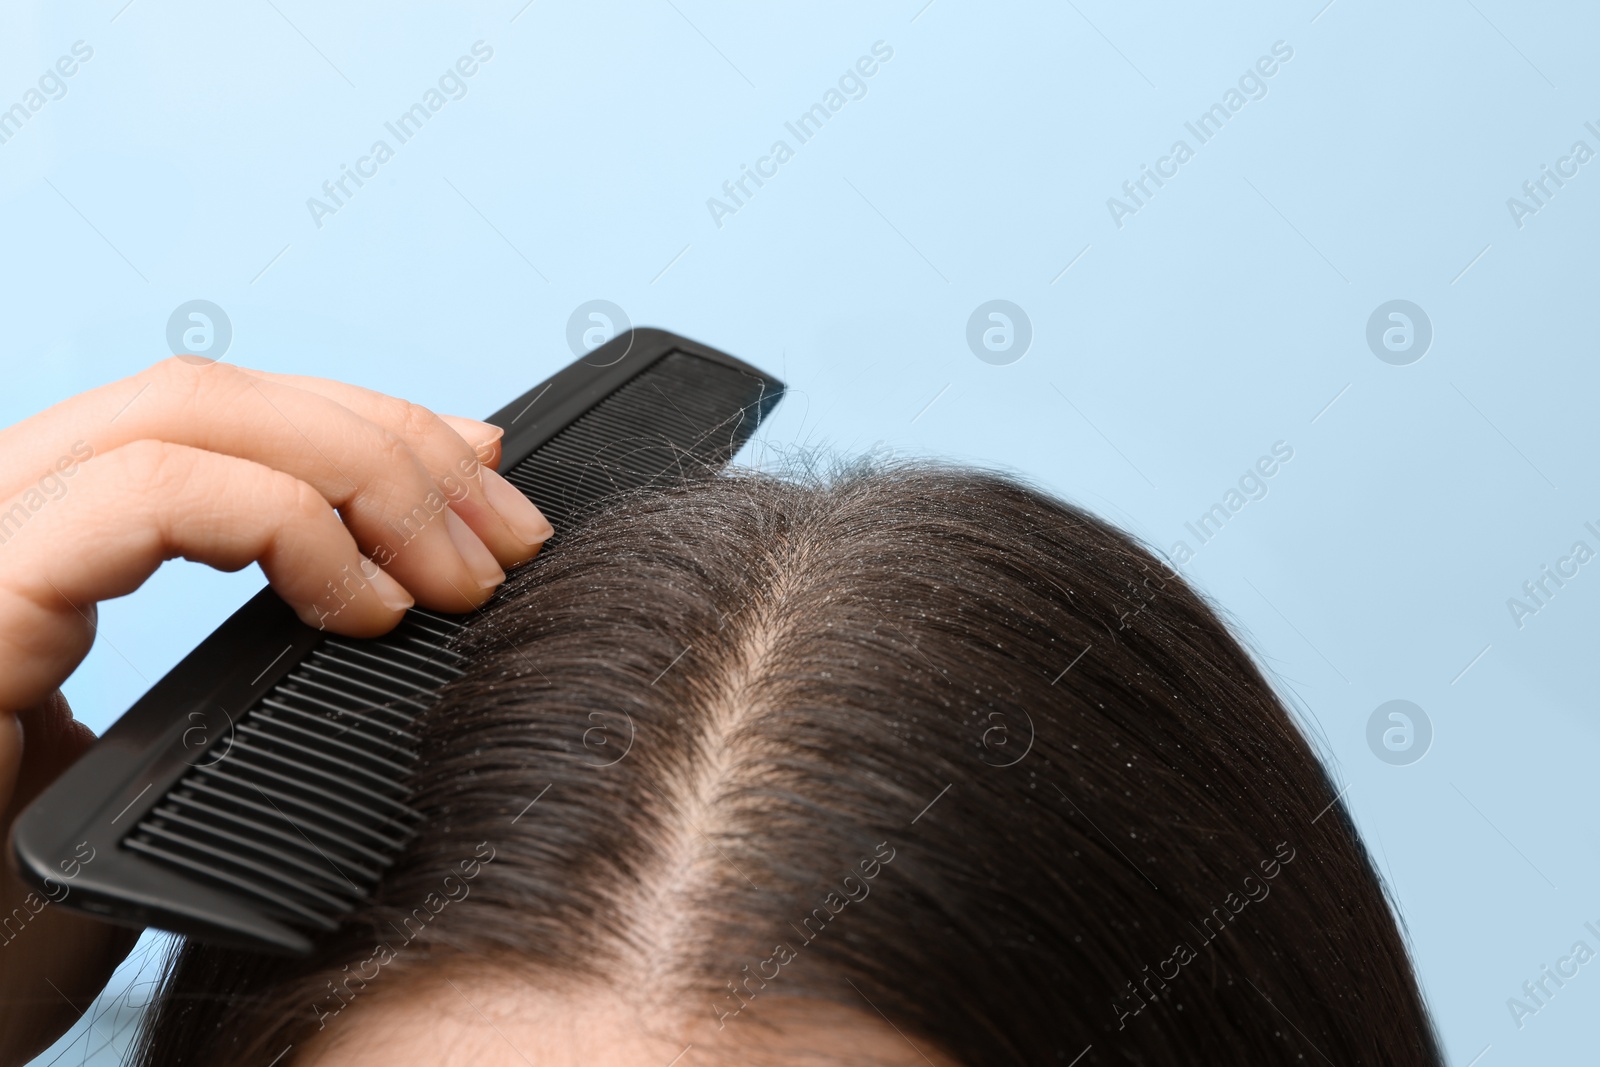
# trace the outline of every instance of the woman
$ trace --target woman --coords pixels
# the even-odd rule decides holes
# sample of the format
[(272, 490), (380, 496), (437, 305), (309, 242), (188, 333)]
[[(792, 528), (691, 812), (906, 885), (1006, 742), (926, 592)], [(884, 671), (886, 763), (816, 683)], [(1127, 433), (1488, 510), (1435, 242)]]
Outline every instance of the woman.
[[(826, 478), (717, 477), (618, 501), (563, 532), (558, 549), (521, 570), (464, 634), (471, 668), (429, 715), (415, 801), (424, 826), (369, 904), (302, 961), (192, 945), (178, 953), (143, 1040), (143, 1064), (1020, 1064), (1443, 1063), (1385, 893), (1327, 776), (1281, 702), (1213, 611), (1149, 552), (1097, 519), (1000, 476), (924, 464), (867, 464)], [(0, 435), (12, 495), (80, 439), (93, 448), (61, 497), (31, 514), (0, 552), (0, 708), (19, 711), (5, 751), (22, 770), (12, 810), (84, 745), (55, 689), (89, 645), (94, 600), (127, 592), (171, 554), (236, 568), (258, 558), (277, 590), (306, 615), (322, 582), (468, 453), (495, 464), (494, 429), (342, 385), (176, 361), (67, 403)], [(342, 633), (380, 633), (410, 601), (452, 612), (473, 608), (548, 536), (549, 527), (485, 467), (448, 531), (395, 560), (367, 603), (331, 621)], [(12, 999), (36, 999), (44, 959), (69, 1000), (84, 1003), (128, 946), (124, 934), (53, 914), (26, 971), (0, 953)], [(13, 1062), (72, 1018), (65, 1011), (12, 1045)]]

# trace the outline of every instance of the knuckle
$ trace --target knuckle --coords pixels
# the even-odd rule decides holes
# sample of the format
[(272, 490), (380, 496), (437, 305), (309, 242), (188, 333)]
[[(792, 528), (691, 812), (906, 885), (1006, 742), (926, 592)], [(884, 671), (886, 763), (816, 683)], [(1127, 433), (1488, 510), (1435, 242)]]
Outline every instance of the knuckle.
[(430, 475), (437, 487), (451, 500), (457, 500), (471, 493), (480, 476), (483, 458), (452, 426), (430, 409), (417, 404), (408, 404), (416, 439), (428, 440), (430, 449), (424, 456), (429, 462)]
[(153, 363), (148, 366), (136, 376), (148, 380), (164, 380), (179, 373), (184, 366), (184, 362), (177, 356), (168, 356)]
[(410, 401), (398, 400), (399, 408), (399, 424), (406, 436), (416, 439), (425, 439), (437, 433), (443, 423), (430, 409)]
[(219, 363), (197, 364), (180, 356), (171, 356), (152, 365), (136, 377), (143, 378), (169, 396), (176, 397), (184, 407), (200, 403), (221, 403), (237, 395), (248, 386), (248, 376), (231, 364)]
[(114, 450), (121, 469), (117, 473), (117, 480), (129, 489), (142, 494), (166, 493), (184, 485), (192, 472), (195, 461), (190, 450), (157, 439), (139, 439)]
[(236, 365), (220, 362), (198, 365), (187, 363), (183, 364), (190, 373), (197, 389), (207, 389), (235, 397), (255, 388), (255, 379)]
[(311, 485), (282, 471), (272, 471), (272, 477), (278, 484), (279, 492), (285, 497), (286, 511), (301, 519), (313, 520), (322, 518), (333, 506)]
[(395, 509), (407, 510), (435, 488), (426, 466), (405, 436), (386, 426), (380, 426), (375, 442), (377, 461), (374, 465), (374, 478), (357, 492), (367, 505), (383, 513)]
[(179, 390), (179, 395), (185, 395), (180, 391), (194, 388), (193, 376), (189, 373), (193, 368), (187, 366), (176, 356), (170, 356), (151, 365), (136, 376), (146, 384), (157, 386), (163, 394)]
[(408, 440), (401, 434), (386, 426), (380, 426), (375, 442), (378, 454), (387, 470), (398, 474), (411, 468), (416, 461)]

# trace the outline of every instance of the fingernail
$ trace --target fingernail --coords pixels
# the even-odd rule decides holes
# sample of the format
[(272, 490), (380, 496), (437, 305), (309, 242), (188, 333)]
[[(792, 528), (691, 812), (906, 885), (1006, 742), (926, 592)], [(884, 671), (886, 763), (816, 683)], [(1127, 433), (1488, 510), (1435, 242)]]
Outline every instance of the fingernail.
[(395, 611), (403, 611), (413, 607), (415, 600), (396, 579), (389, 575), (368, 558), (363, 557), (360, 567), (364, 576), (372, 586), (376, 595), (385, 606)]
[(504, 436), (504, 428), (499, 426), (478, 420), (457, 416), (465, 422), (470, 423), (476, 431), (470, 435), (463, 435), (473, 447), (475, 452), (481, 456), (497, 441)]
[(522, 493), (498, 473), (485, 467), (483, 471), (483, 484), (486, 498), (508, 527), (521, 541), (530, 546), (541, 544), (554, 534), (553, 527), (538, 508)]
[(471, 573), (481, 588), (488, 589), (496, 586), (505, 580), (505, 574), (486, 545), (481, 540), (453, 510), (447, 507), (445, 523), (451, 538)]

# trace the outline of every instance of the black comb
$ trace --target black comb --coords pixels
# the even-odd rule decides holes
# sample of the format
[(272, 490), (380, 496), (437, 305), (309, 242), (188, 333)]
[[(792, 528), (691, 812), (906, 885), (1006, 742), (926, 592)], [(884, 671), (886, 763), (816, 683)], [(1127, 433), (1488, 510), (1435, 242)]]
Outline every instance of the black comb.
[[(412, 608), (394, 631), (376, 639), (347, 638), (308, 627), (269, 589), (261, 590), (159, 681), (15, 821), (10, 842), (14, 862), (22, 877), (59, 905), (131, 925), (156, 927), (223, 944), (301, 955), (367, 897), (416, 829), (406, 784), (418, 741), (409, 727), (463, 667), (448, 642), (461, 618)], [(604, 344), (489, 417), (505, 430), (499, 471), (538, 505), (559, 531), (574, 515), (619, 491), (680, 480), (687, 472), (723, 466), (782, 397), (782, 383), (723, 353), (662, 331), (637, 328)]]

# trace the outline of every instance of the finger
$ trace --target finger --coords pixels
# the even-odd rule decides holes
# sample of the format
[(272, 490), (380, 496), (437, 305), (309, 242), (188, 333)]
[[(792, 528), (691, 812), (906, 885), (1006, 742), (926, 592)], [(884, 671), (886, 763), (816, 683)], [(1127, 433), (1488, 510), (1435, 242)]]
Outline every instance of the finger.
[[(368, 420), (329, 398), (247, 375), (229, 364), (197, 365), (172, 358), (121, 384), (121, 391), (93, 390), (27, 421), (42, 444), (19, 441), (15, 452), (26, 460), (30, 448), (62, 447), (66, 437), (87, 431), (87, 440), (72, 443), (92, 455), (144, 439), (163, 440), (250, 460), (285, 472), (312, 486), (339, 511), (363, 550), (428, 605), (458, 611), (472, 607), (505, 576), (495, 556), (452, 508), (420, 458), (401, 436)], [(76, 474), (64, 471), (51, 487)], [(29, 505), (43, 499), (34, 491)]]
[[(74, 719), (64, 695), (58, 689), (48, 692), (38, 703), (13, 711), (0, 711), (0, 819), (8, 828), (11, 819), (63, 769), (80, 755), (94, 739), (92, 731)], [(22, 759), (25, 739), (30, 758), (25, 765)]]
[[(25, 916), (8, 928), (0, 968), (0, 1002), (33, 1005), (28, 1011), (13, 1010), (0, 1030), (0, 1049), (15, 1056), (4, 1062), (24, 1062), (66, 1031), (104, 986), (114, 970), (136, 943), (140, 931), (108, 924), (50, 904), (61, 898), (39, 893), (9, 871), (0, 871), (0, 913), (12, 920)], [(0, 714), (0, 762), (13, 769), (9, 791), (0, 809), (0, 834), (7, 832), (16, 815), (92, 745), (95, 735), (75, 719), (58, 689), (37, 704), (14, 714)], [(64, 860), (58, 887), (69, 891), (79, 853)]]
[(64, 695), (57, 689), (47, 694), (43, 700), (18, 712), (14, 717), (21, 728), (21, 742), (25, 758), (14, 781), (14, 795), (8, 795), (0, 809), (17, 812), (39, 794), (68, 766), (75, 761), (96, 740), (93, 731), (75, 719)]
[(22, 759), (23, 729), (19, 715), (10, 711), (0, 710), (0, 812), (8, 811), (21, 771)]
[[(416, 404), (382, 393), (334, 380), (245, 369), (248, 375), (323, 396), (340, 404), (359, 415), (400, 435), (417, 453), (455, 509), (482, 538), (502, 565), (510, 566), (530, 558), (554, 531), (533, 502), (495, 472), (503, 430), (494, 425), (456, 416), (440, 416)], [(454, 491), (457, 483), (465, 486), (466, 493)]]
[[(384, 408), (385, 403), (410, 404), (390, 395), (332, 379), (267, 371), (254, 368), (239, 367), (247, 374), (314, 392), (338, 401), (376, 421), (398, 430), (406, 421), (402, 410), (397, 418), (382, 418), (385, 411), (396, 412), (393, 408)], [(467, 443), (482, 464), (495, 468), (500, 460), (499, 443), (504, 433), (503, 428), (483, 421), (455, 415), (436, 414)]]
[(501, 443), (504, 433), (504, 428), (479, 420), (441, 413), (437, 415), (472, 448), (480, 463), (492, 469), (497, 469), (501, 458)]
[(134, 591), (164, 560), (179, 556), (230, 571), (257, 561), (273, 587), (306, 623), (346, 634), (369, 636), (392, 629), (412, 599), (401, 586), (364, 556), (327, 501), (309, 485), (271, 467), (167, 442), (137, 441), (96, 457), (78, 472), (72, 492), (32, 515), (0, 544), (0, 710), (32, 706), (64, 681), (94, 640), (94, 603)]

